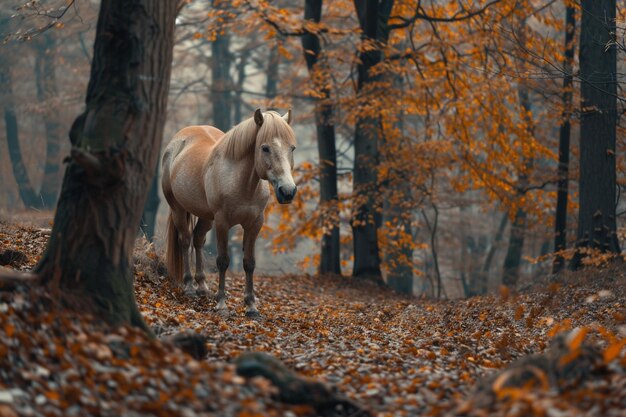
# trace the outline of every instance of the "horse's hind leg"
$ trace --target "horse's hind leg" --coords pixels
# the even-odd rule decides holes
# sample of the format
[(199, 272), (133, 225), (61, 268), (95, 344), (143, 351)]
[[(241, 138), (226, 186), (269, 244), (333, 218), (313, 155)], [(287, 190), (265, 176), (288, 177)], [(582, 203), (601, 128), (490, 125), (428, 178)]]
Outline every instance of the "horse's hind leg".
[(256, 303), (253, 286), (253, 275), (255, 267), (255, 243), (263, 223), (263, 218), (261, 217), (245, 227), (244, 227), (243, 250), (244, 254), (243, 263), (246, 278), (245, 295), (244, 300), (246, 308), (245, 313), (247, 317), (257, 317), (260, 315), (256, 307), (255, 302)]
[(216, 309), (221, 314), (226, 314), (227, 312), (225, 288), (225, 275), (229, 265), (230, 259), (228, 253), (228, 228), (224, 222), (221, 222), (216, 219), (215, 223), (218, 254), (216, 261), (219, 275), (219, 281), (217, 297), (217, 304)]
[(182, 250), (183, 268), (183, 276), (184, 292), (187, 294), (191, 294), (194, 292), (191, 272), (190, 267), (189, 250), (191, 242), (191, 230), (189, 214), (183, 209), (176, 209), (172, 208), (172, 218), (178, 233), (179, 244)]
[(209, 290), (204, 272), (203, 259), (203, 249), (206, 239), (207, 232), (211, 229), (213, 221), (199, 218), (197, 223), (193, 231), (193, 244), (196, 255), (196, 269), (194, 277), (197, 284), (197, 292), (201, 294), (208, 294)]

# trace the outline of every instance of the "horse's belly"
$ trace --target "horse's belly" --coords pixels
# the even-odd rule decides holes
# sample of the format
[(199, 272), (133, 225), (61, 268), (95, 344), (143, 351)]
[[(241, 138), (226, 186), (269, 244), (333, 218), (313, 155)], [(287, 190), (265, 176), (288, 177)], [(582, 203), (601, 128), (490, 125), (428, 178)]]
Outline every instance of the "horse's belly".
[(177, 202), (187, 211), (198, 217), (207, 218), (213, 217), (211, 211), (207, 203), (206, 195), (201, 173), (198, 169), (192, 169), (192, 164), (182, 164), (173, 170), (172, 181), (172, 191)]

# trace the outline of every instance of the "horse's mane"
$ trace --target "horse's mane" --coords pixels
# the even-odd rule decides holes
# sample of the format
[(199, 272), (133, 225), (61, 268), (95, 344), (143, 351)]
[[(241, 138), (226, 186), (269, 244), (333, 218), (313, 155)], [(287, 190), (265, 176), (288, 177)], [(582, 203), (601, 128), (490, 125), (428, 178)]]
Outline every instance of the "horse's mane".
[(295, 136), (293, 131), (281, 115), (273, 111), (268, 111), (262, 114), (264, 120), (262, 125), (259, 129), (252, 117), (243, 121), (226, 132), (216, 147), (216, 149), (222, 149), (226, 157), (233, 160), (241, 160), (252, 151), (253, 153), (256, 144), (260, 145), (268, 142), (274, 138), (282, 138), (286, 140), (291, 144), (295, 144)]

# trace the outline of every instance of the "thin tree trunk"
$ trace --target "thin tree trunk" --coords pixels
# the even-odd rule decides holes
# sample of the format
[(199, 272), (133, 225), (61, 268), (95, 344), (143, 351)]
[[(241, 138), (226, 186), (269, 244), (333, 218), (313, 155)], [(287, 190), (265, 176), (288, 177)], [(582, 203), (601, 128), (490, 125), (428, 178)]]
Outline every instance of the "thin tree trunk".
[[(579, 220), (577, 238), (577, 247), (588, 247), (607, 252), (620, 253), (620, 248), (616, 233), (616, 124), (617, 120), (616, 99), (617, 90), (616, 67), (616, 45), (609, 45), (615, 33), (616, 0), (582, 0), (582, 9), (580, 48), (581, 108), (579, 204)], [(574, 257), (572, 267), (579, 267), (581, 256)]]
[(270, 103), (268, 106), (268, 110), (275, 109), (273, 101), (277, 95), (277, 91), (279, 76), (279, 70), (280, 56), (277, 43), (270, 48), (269, 54), (267, 71), (266, 92), (266, 96)]
[[(502, 284), (510, 288), (515, 288), (519, 280), (520, 268), (522, 257), (525, 238), (527, 214), (522, 206), (522, 198), (526, 194), (528, 185), (528, 174), (531, 170), (533, 165), (533, 160), (528, 158), (524, 158), (523, 171), (519, 173), (517, 183), (517, 199), (520, 206), (516, 211), (513, 221), (511, 225), (508, 249), (504, 262)], [(518, 84), (518, 96), (522, 112), (522, 119), (531, 138), (534, 131), (531, 110), (530, 94), (528, 88), (521, 80)], [(526, 22), (522, 20), (520, 27), (519, 41), (525, 48), (526, 38)]]
[(491, 264), (499, 244), (502, 240), (506, 226), (508, 222), (508, 213), (504, 213), (500, 223), (494, 240), (487, 253), (483, 266), (482, 271), (486, 279), (487, 279)]
[(522, 256), (525, 237), (526, 217), (526, 212), (521, 208), (517, 210), (511, 225), (508, 248), (504, 262), (504, 271), (502, 283), (506, 286), (511, 288), (515, 288), (519, 279), (519, 272)]
[[(354, 143), (355, 154), (354, 163), (353, 182), (354, 204), (352, 224), (354, 247), (354, 262), (353, 275), (357, 277), (368, 277), (378, 282), (383, 283), (380, 265), (380, 257), (377, 233), (381, 223), (381, 204), (376, 201), (377, 190), (379, 123), (378, 117), (360, 115), (357, 119), (356, 124)], [(389, 0), (355, 0), (355, 6), (358, 16), (363, 40), (384, 43), (388, 35), (387, 25), (393, 2)], [(372, 94), (372, 86), (380, 77), (371, 74), (371, 69), (382, 61), (382, 53), (379, 47), (362, 51), (359, 56), (360, 60), (357, 68), (358, 74), (357, 95), (360, 99), (365, 94)]]
[(156, 226), (156, 220), (160, 202), (159, 193), (159, 164), (156, 164), (155, 170), (143, 211), (142, 217), (141, 228), (147, 240), (151, 242), (154, 241)]
[(70, 161), (66, 170), (50, 240), (45, 254), (36, 269), (43, 281), (61, 287), (65, 298), (83, 304), (112, 324), (129, 323), (149, 331), (138, 310), (133, 292), (132, 251), (146, 197), (155, 168), (165, 120), (170, 77), (177, 3), (145, 0), (104, 0), (101, 4), (97, 26), (91, 75), (86, 97), (86, 111), (75, 120), (69, 135), (73, 146)]
[(53, 208), (57, 198), (61, 180), (60, 166), (61, 160), (60, 154), (61, 140), (61, 134), (56, 105), (49, 102), (58, 96), (54, 59), (55, 53), (55, 40), (49, 32), (42, 34), (43, 42), (37, 52), (36, 63), (37, 93), (39, 101), (45, 104), (46, 108), (43, 114), (44, 123), (46, 132), (46, 155), (43, 180), (40, 194), (46, 208)]
[[(572, 71), (574, 60), (574, 39), (576, 20), (575, 14), (577, 10), (573, 7), (566, 7), (566, 25), (564, 69), (566, 73), (563, 82), (563, 102), (564, 108), (561, 121), (559, 141), (558, 189), (555, 222), (554, 251), (561, 251), (567, 248), (566, 234), (567, 230), (567, 214), (569, 163), (570, 134), (571, 126), (570, 122), (571, 116), (572, 98), (573, 78)], [(562, 256), (557, 255), (554, 260), (552, 273), (557, 273), (564, 267), (564, 260)]]
[(23, 161), (19, 138), (17, 117), (15, 110), (15, 100), (13, 92), (13, 81), (9, 62), (0, 62), (0, 96), (4, 110), (4, 117), (8, 149), (15, 180), (17, 184), (20, 197), (25, 207), (30, 208), (42, 208), (41, 200), (31, 184), (26, 167)]
[[(341, 275), (340, 262), (340, 232), (338, 224), (338, 201), (337, 178), (336, 142), (333, 118), (333, 107), (330, 97), (330, 90), (324, 86), (317, 86), (322, 95), (315, 103), (315, 114), (320, 171), (320, 207), (322, 211), (321, 221), (324, 232), (321, 243), (321, 255), (319, 269), (320, 274), (332, 273)], [(313, 80), (315, 71), (328, 71), (319, 60), (321, 52), (320, 40), (316, 34), (307, 32), (301, 39), (307, 66)], [(321, 21), (323, 0), (305, 0), (304, 18), (318, 23)]]
[(249, 55), (249, 51), (243, 51), (240, 57), (240, 61), (238, 62), (236, 67), (237, 71), (237, 79), (235, 99), (234, 108), (234, 120), (236, 124), (242, 121), (242, 95), (244, 83), (245, 83), (246, 75), (245, 69)]
[[(233, 126), (232, 119), (232, 82), (230, 73), (231, 67), (230, 40), (230, 36), (226, 34), (218, 34), (211, 44), (212, 49), (211, 66), (212, 71), (211, 98), (213, 110), (213, 125), (225, 132)], [(214, 0), (213, 3), (216, 8), (225, 10), (227, 6), (225, 1)]]

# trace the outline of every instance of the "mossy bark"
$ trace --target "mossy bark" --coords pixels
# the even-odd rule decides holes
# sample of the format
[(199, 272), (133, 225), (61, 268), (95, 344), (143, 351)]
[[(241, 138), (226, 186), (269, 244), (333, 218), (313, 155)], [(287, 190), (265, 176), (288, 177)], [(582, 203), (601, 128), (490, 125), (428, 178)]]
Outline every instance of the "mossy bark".
[(86, 110), (75, 121), (70, 132), (72, 147), (59, 199), (50, 241), (45, 254), (36, 269), (45, 284), (58, 287), (65, 297), (89, 308), (112, 324), (131, 324), (147, 330), (136, 305), (133, 289), (132, 252), (146, 197), (154, 173), (164, 126), (172, 58), (174, 27), (177, 3), (142, 0), (104, 0), (101, 4), (94, 48), (94, 56), (86, 100)]

